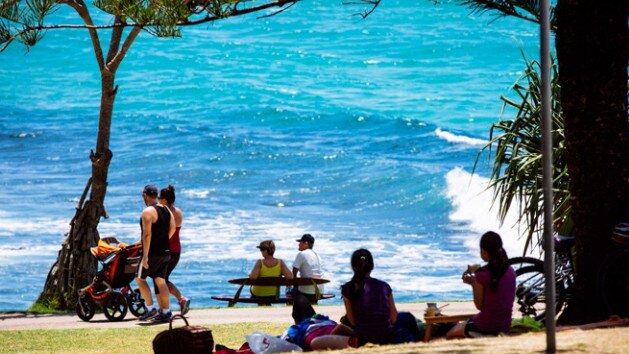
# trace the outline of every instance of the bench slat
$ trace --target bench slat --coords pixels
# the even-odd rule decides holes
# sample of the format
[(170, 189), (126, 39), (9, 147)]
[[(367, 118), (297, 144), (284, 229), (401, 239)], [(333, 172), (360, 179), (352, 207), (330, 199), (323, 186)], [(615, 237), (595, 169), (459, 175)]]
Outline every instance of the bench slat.
[[(284, 297), (278, 298), (258, 298), (249, 296), (241, 297), (236, 298), (231, 296), (225, 295), (220, 296), (212, 296), (211, 298), (215, 300), (233, 302), (249, 303), (266, 304), (285, 304), (292, 303), (293, 299)], [(321, 298), (318, 300), (322, 300), (334, 298), (336, 296), (333, 294), (321, 294)]]
[[(292, 297), (281, 297), (279, 290), (280, 286), (302, 286), (306, 285), (315, 286), (315, 297), (319, 300), (334, 298), (334, 294), (321, 294), (319, 287), (314, 285), (328, 283), (330, 280), (317, 278), (302, 278), (288, 279), (281, 277), (263, 277), (256, 279), (244, 278), (232, 279), (227, 282), (240, 285), (238, 289), (233, 297), (227, 296), (212, 296), (211, 299), (222, 301), (229, 301), (228, 307), (232, 307), (239, 302), (246, 303), (269, 304), (292, 303)], [(249, 296), (245, 296), (241, 297), (241, 293), (244, 287), (253, 285), (258, 286), (270, 286), (277, 287), (276, 296), (267, 298), (261, 298)]]
[(232, 279), (228, 281), (229, 283), (241, 285), (273, 286), (301, 286), (317, 284), (324, 284), (330, 282), (330, 281), (326, 279), (310, 278), (300, 278), (288, 279), (281, 277), (261, 277), (256, 279), (244, 278)]

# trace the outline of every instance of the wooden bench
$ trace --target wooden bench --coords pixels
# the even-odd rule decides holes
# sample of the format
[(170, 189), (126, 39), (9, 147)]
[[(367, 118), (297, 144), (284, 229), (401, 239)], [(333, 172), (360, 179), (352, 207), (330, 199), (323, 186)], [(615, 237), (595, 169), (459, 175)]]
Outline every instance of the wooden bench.
[[(243, 278), (232, 279), (227, 282), (240, 285), (234, 296), (212, 296), (211, 299), (222, 301), (229, 301), (228, 307), (232, 307), (237, 303), (255, 303), (260, 305), (283, 304), (291, 304), (293, 299), (289, 296), (281, 296), (280, 287), (285, 286), (306, 286), (311, 285), (315, 286), (315, 304), (320, 300), (330, 299), (336, 296), (333, 294), (322, 294), (319, 289), (318, 284), (324, 284), (330, 281), (326, 279), (308, 278), (300, 278), (288, 279), (281, 277), (262, 277), (257, 279)], [(241, 296), (241, 292), (245, 286), (253, 286), (276, 286), (276, 292), (275, 297), (269, 297)]]
[(425, 316), (424, 318), (426, 325), (425, 333), (423, 342), (428, 342), (431, 337), (432, 325), (435, 323), (453, 323), (461, 321), (465, 321), (469, 319), (475, 315), (473, 314), (459, 314), (461, 315), (443, 316), (445, 315), (431, 316)]

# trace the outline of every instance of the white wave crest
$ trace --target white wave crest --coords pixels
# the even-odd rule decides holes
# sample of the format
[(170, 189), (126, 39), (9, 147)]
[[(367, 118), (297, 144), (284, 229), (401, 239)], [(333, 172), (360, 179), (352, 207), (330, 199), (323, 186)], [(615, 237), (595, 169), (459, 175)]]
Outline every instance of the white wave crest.
[(444, 131), (440, 128), (435, 129), (435, 134), (441, 139), (451, 143), (461, 144), (473, 146), (477, 146), (481, 147), (486, 145), (487, 141), (480, 139), (459, 135), (454, 134), (450, 132)]
[(182, 191), (183, 194), (189, 197), (194, 198), (198, 198), (200, 199), (207, 198), (213, 190), (207, 189), (187, 189)]
[(446, 174), (447, 189), (446, 196), (450, 199), (453, 209), (449, 216), (450, 220), (458, 224), (457, 229), (460, 229), (460, 239), (477, 254), (480, 237), (484, 232), (491, 230), (499, 233), (502, 237), (505, 249), (511, 257), (523, 254), (524, 246), (524, 239), (521, 235), (517, 221), (517, 215), (514, 211), (519, 209), (518, 205), (513, 205), (503, 224), (500, 223), (497, 212), (497, 206), (493, 207), (493, 190), (488, 189), (489, 179), (465, 171), (461, 168), (455, 168)]
[(12, 236), (19, 233), (42, 234), (56, 234), (63, 235), (70, 230), (69, 223), (70, 219), (41, 217), (37, 218), (29, 218), (25, 219), (21, 216), (17, 215), (12, 215), (5, 212), (0, 214), (0, 235), (7, 236)]

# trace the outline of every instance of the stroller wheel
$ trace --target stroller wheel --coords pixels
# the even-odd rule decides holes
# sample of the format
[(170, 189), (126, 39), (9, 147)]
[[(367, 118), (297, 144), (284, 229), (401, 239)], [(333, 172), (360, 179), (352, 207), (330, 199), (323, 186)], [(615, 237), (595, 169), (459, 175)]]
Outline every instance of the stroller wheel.
[(108, 297), (105, 301), (105, 304), (103, 308), (103, 311), (106, 317), (111, 321), (121, 321), (126, 316), (128, 308), (125, 296), (118, 292), (114, 290)]
[(145, 313), (147, 309), (146, 308), (144, 301), (138, 288), (134, 290), (127, 293), (127, 302), (129, 305), (129, 310), (134, 316), (138, 317)]
[(96, 304), (95, 303), (90, 296), (86, 295), (80, 295), (76, 305), (76, 312), (79, 318), (84, 321), (89, 321), (94, 316)]

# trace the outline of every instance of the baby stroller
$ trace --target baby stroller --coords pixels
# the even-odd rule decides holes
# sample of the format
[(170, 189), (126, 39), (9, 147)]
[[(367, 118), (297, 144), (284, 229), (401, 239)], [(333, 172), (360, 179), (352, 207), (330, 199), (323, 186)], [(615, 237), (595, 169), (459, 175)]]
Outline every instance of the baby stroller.
[(77, 315), (84, 321), (89, 321), (94, 315), (97, 307), (102, 308), (105, 315), (110, 321), (121, 321), (126, 316), (128, 309), (136, 318), (146, 311), (144, 301), (138, 289), (132, 289), (130, 284), (135, 278), (136, 270), (142, 256), (142, 245), (138, 243), (128, 246), (113, 237), (105, 237), (98, 241), (98, 246), (90, 249), (93, 255), (98, 259), (102, 266), (94, 278), (91, 284), (80, 290), (76, 310)]

